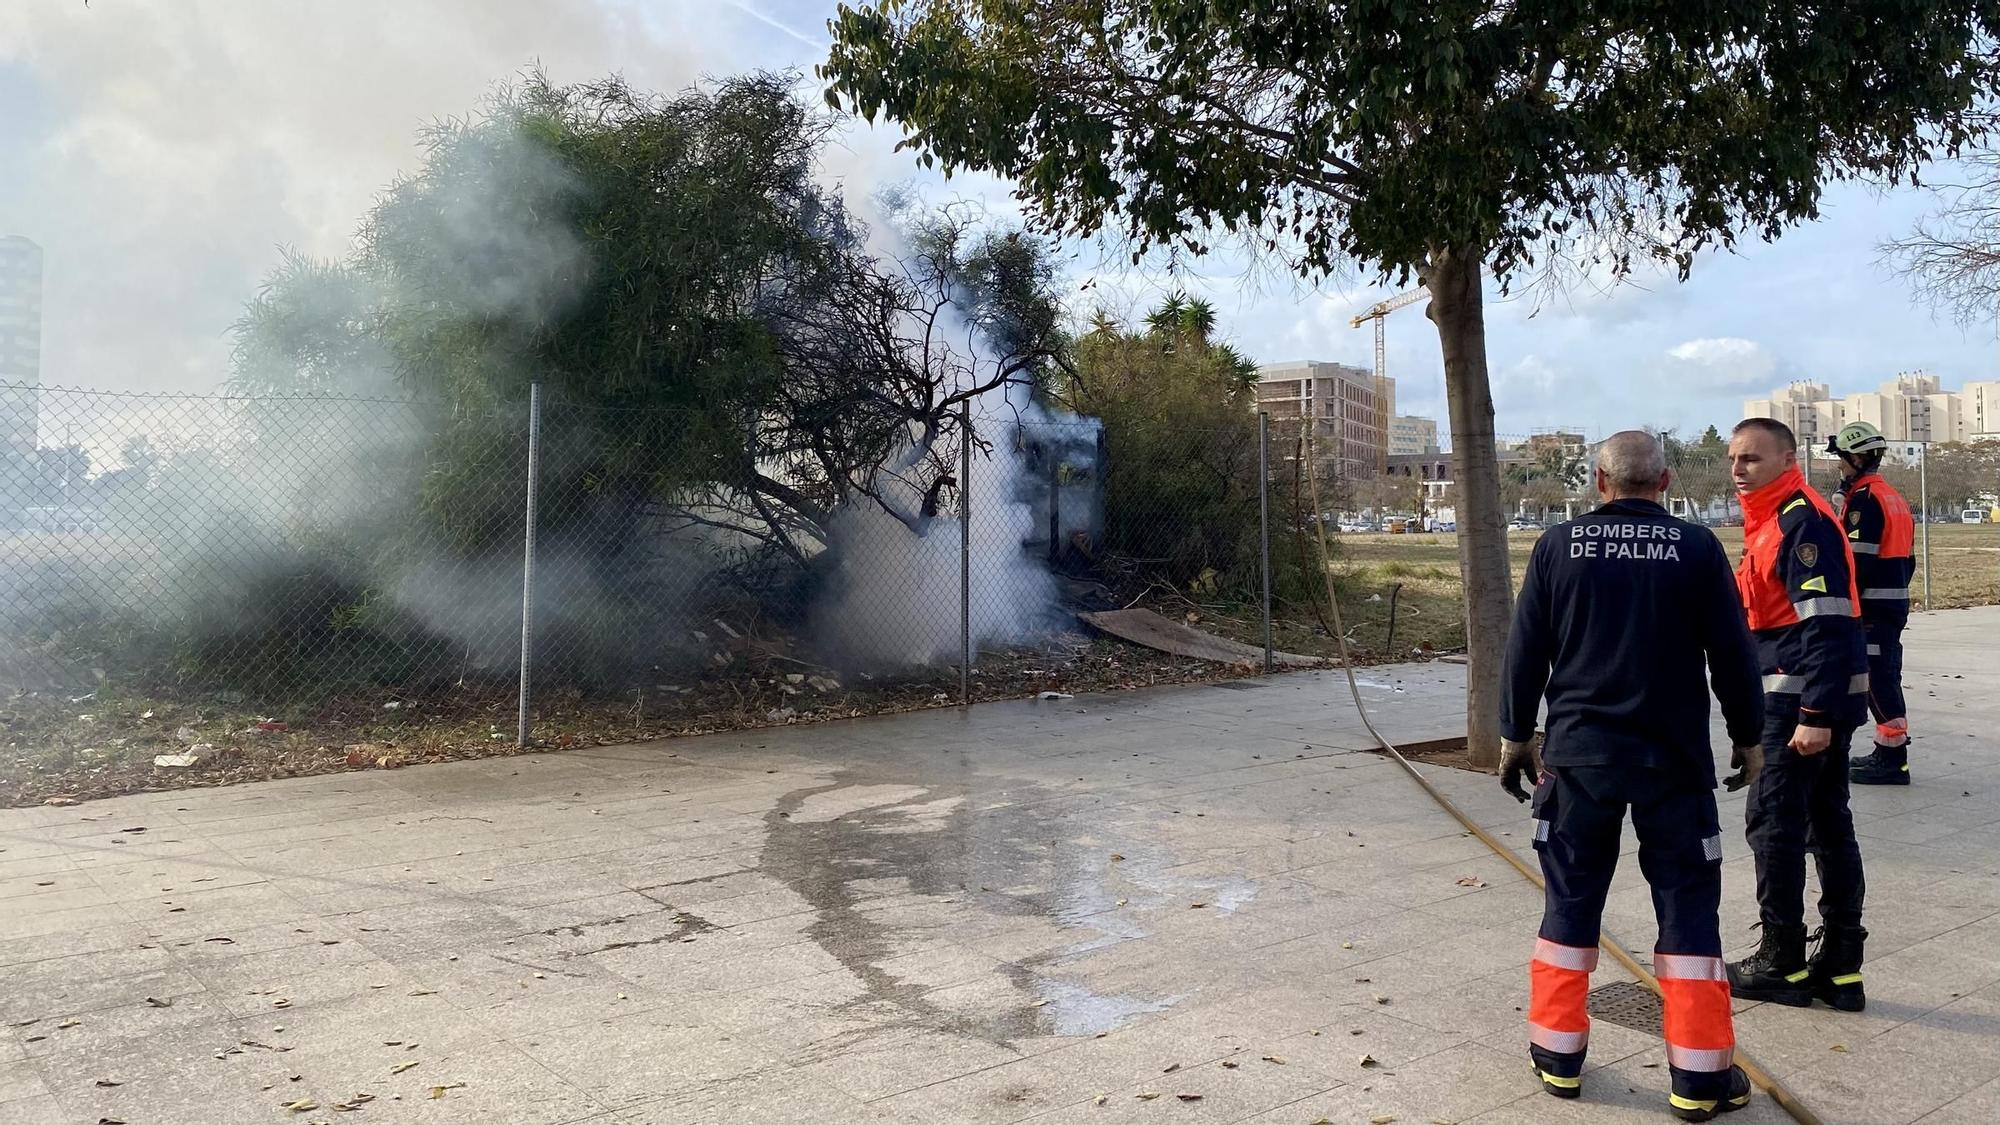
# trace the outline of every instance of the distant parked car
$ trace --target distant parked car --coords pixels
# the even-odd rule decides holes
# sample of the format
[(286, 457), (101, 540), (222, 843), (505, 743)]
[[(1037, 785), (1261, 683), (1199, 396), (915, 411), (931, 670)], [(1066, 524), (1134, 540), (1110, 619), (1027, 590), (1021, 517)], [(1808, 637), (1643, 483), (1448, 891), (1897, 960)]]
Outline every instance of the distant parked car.
[(1516, 531), (1539, 531), (1543, 529), (1542, 524), (1538, 521), (1531, 518), (1522, 517), (1514, 519), (1509, 525), (1509, 529)]
[(1981, 509), (1966, 509), (1961, 512), (1960, 522), (1964, 524), (1982, 524), (1987, 522), (1987, 512)]

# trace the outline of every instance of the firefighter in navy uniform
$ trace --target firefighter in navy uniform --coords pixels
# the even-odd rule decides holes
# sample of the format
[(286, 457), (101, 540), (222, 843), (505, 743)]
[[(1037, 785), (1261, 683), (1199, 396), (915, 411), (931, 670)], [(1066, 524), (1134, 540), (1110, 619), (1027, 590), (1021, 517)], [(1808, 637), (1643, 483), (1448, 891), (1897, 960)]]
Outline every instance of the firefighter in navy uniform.
[(1850, 782), (1868, 785), (1908, 785), (1910, 780), (1907, 756), (1909, 733), (1902, 684), (1902, 634), (1908, 622), (1911, 580), (1914, 573), (1914, 520), (1906, 500), (1877, 472), (1888, 444), (1878, 429), (1865, 421), (1843, 425), (1827, 446), (1841, 461), (1843, 526), (1853, 555), (1869, 674), (1869, 706), (1875, 722), (1873, 754), (1852, 761)]
[[(1663, 991), (1673, 1114), (1698, 1122), (1748, 1104), (1751, 1084), (1735, 1062), (1730, 996), (1719, 931), (1721, 841), (1709, 731), (1710, 681), (1743, 769), (1728, 784), (1739, 788), (1757, 771), (1762, 708), (1753, 644), (1741, 615), (1726, 553), (1711, 531), (1671, 517), (1658, 503), (1670, 480), (1660, 443), (1651, 434), (1627, 430), (1602, 444), (1594, 480), (1605, 505), (1543, 534), (1529, 564), (1507, 651), (1502, 694), (1503, 786), (1520, 800), (1522, 777), (1538, 777), (1533, 799), (1534, 837), (1546, 883), (1545, 908), (1530, 969), (1529, 1052), (1548, 1094), (1579, 1097), (1589, 1028), (1586, 997), (1597, 958), (1601, 915), (1620, 852), (1619, 834), (1629, 807), (1639, 843), (1638, 863), (1652, 889), (1659, 929), (1653, 968)], [(1530, 741), (1546, 694), (1545, 752), (1537, 762)]]
[[(1732, 474), (1744, 514), (1745, 549), (1736, 578), (1757, 648), (1765, 693), (1764, 768), (1747, 793), (1746, 832), (1756, 863), (1762, 944), (1752, 956), (1730, 967), (1732, 990), (1740, 998), (1807, 1006), (1817, 997), (1842, 1010), (1859, 1011), (1865, 1005), (1860, 972), (1866, 931), (1861, 926), (1865, 880), (1848, 801), (1850, 740), (1867, 713), (1868, 672), (1849, 543), (1828, 503), (1806, 485), (1797, 465), (1796, 439), (1790, 429), (1774, 419), (1754, 418), (1737, 424), (1729, 446)], [(1804, 921), (1805, 863), (1809, 849), (1817, 858), (1821, 885), (1819, 946), (1809, 961)]]

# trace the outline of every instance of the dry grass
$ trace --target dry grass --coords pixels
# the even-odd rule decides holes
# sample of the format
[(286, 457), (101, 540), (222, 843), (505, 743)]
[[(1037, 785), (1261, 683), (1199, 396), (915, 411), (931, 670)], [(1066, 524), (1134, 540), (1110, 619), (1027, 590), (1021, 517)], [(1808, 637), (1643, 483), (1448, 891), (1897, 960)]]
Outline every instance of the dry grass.
[[(1456, 534), (1389, 535), (1385, 534), (1341, 534), (1335, 568), (1346, 593), (1342, 607), (1351, 627), (1359, 617), (1366, 627), (1358, 636), (1381, 636), (1386, 630), (1388, 592), (1401, 583), (1400, 602), (1417, 612), (1407, 618), (1400, 611), (1397, 636), (1414, 644), (1427, 639), (1441, 650), (1464, 646)], [(1946, 609), (2000, 603), (2000, 525), (1929, 525), (1930, 557), (1928, 598), (1920, 527), (1918, 571), (1911, 589), (1918, 608)], [(1520, 581), (1539, 532), (1514, 532), (1510, 534), (1510, 565), (1515, 583)], [(1717, 528), (1717, 534), (1733, 558), (1741, 553), (1741, 528)]]

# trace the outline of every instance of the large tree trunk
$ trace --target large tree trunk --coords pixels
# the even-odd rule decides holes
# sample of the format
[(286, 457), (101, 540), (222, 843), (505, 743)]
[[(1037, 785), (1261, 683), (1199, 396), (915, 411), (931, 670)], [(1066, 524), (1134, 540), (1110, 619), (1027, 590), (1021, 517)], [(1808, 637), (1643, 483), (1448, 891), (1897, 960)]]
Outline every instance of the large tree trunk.
[(1482, 263), (1479, 256), (1458, 247), (1434, 251), (1425, 282), (1432, 296), (1427, 313), (1438, 329), (1444, 366), (1458, 498), (1458, 540), (1465, 598), (1468, 653), (1467, 728), (1469, 757), (1474, 766), (1497, 768), (1500, 748), (1499, 717), (1502, 663), (1513, 609), (1505, 514), (1501, 499), (1483, 320)]

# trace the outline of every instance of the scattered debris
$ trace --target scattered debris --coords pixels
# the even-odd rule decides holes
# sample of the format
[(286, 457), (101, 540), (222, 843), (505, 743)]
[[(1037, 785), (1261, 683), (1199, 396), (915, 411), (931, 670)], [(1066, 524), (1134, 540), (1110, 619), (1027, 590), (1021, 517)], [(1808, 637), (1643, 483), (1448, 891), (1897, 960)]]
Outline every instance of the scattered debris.
[(1175, 1095), (1178, 1100), (1184, 1103), (1190, 1103), (1202, 1101), (1205, 1096), (1201, 1094), (1191, 1093), (1179, 1093)]
[(61, 795), (56, 795), (45, 798), (42, 803), (47, 806), (60, 807), (69, 807), (79, 805), (80, 801), (74, 797)]
[(1380, 1063), (1373, 1056), (1368, 1054), (1363, 1054), (1359, 1061), (1359, 1066), (1363, 1068), (1370, 1068), (1379, 1067)]
[(164, 999), (150, 996), (145, 998), (145, 1003), (150, 1006), (156, 1008), (167, 1008), (172, 1006), (172, 1001), (169, 999)]
[(466, 1082), (455, 1082), (447, 1084), (431, 1086), (429, 1095), (432, 1100), (444, 1099), (446, 1092), (453, 1089), (462, 1089), (466, 1087)]
[(318, 1103), (310, 1098), (302, 1098), (291, 1102), (285, 1103), (281, 1107), (295, 1113), (309, 1112), (319, 1108)]

